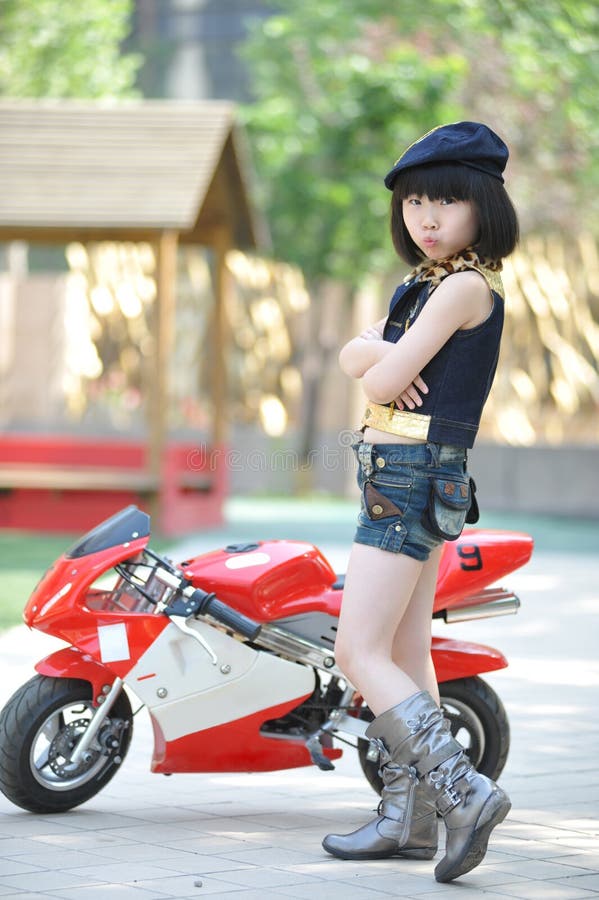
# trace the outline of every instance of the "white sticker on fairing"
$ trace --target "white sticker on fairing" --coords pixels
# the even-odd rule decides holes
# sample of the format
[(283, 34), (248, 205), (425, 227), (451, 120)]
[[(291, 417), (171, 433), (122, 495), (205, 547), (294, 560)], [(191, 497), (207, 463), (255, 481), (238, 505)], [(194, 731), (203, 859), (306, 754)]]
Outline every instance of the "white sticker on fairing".
[(240, 569), (248, 567), (256, 566), (270, 562), (270, 558), (269, 554), (262, 552), (257, 552), (253, 553), (243, 553), (238, 556), (231, 557), (225, 561), (225, 566), (230, 569)]
[(45, 603), (39, 613), (39, 618), (41, 618), (61, 599), (69, 592), (72, 586), (70, 582), (66, 584)]
[(98, 635), (101, 659), (105, 663), (130, 659), (130, 653), (127, 635), (126, 625), (122, 622), (107, 626), (98, 626)]

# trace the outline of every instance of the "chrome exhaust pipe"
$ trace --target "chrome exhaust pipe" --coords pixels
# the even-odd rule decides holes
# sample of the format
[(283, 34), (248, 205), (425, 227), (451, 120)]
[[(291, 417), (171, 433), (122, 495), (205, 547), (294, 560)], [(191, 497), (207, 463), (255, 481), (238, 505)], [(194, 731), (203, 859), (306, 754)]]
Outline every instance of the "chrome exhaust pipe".
[(511, 592), (500, 588), (489, 588), (466, 598), (457, 605), (448, 608), (442, 611), (441, 615), (447, 624), (477, 619), (514, 614), (518, 611), (521, 604), (519, 598)]

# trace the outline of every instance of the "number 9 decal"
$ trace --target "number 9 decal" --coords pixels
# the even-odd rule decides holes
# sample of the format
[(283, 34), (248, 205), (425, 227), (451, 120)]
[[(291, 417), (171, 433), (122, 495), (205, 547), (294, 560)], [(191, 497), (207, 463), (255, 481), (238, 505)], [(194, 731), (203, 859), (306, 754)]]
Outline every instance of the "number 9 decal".
[(457, 554), (462, 560), (460, 568), (465, 571), (480, 571), (483, 567), (483, 563), (480, 548), (476, 545), (464, 545), (456, 547)]

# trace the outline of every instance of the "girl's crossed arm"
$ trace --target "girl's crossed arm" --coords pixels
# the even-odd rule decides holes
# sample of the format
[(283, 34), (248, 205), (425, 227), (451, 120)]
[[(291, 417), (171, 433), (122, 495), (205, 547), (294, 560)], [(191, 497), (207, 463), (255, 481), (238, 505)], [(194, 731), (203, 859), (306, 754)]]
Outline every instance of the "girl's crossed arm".
[[(386, 318), (383, 318), (346, 344), (340, 352), (339, 357), (340, 366), (345, 373), (354, 378), (362, 378), (369, 369), (383, 359), (392, 350), (396, 347), (395, 343), (384, 340), (382, 336)], [(395, 404), (400, 410), (406, 407), (412, 409), (422, 404), (421, 394), (428, 393), (428, 387), (418, 373), (408, 386), (394, 398)]]
[(447, 277), (434, 292), (409, 330), (394, 344), (377, 358), (371, 357), (371, 365), (366, 365), (362, 374), (362, 383), (367, 396), (373, 402), (386, 404), (402, 396), (415, 382), (422, 370), (457, 330), (474, 327), (482, 322), (491, 312), (493, 300), (487, 284), (479, 274), (474, 272), (462, 272)]
[(344, 345), (339, 354), (339, 363), (343, 372), (353, 378), (361, 378), (370, 367), (382, 359), (393, 348), (394, 344), (383, 340), (382, 333), (387, 318), (380, 320)]

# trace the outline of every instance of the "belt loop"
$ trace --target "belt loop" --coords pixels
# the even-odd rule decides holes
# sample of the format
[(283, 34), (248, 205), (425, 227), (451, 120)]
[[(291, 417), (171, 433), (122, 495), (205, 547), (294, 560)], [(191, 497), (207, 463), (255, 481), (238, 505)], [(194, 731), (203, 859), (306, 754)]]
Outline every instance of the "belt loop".
[(372, 450), (372, 444), (368, 443), (363, 443), (358, 446), (358, 457), (365, 475), (369, 476), (373, 473)]
[(431, 463), (432, 467), (439, 468), (440, 464), (440, 444), (433, 442), (427, 442), (427, 447), (430, 453), (432, 462)]

